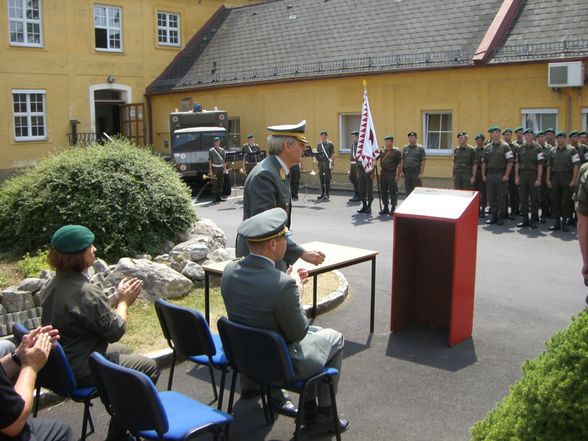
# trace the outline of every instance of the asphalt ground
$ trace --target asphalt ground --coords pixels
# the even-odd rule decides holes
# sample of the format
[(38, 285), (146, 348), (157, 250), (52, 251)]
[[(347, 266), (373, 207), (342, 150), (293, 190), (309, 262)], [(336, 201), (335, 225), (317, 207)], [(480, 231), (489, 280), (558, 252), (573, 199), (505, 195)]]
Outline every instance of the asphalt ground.
[[(555, 234), (548, 231), (549, 224), (541, 224), (538, 230), (520, 230), (515, 227), (516, 221), (507, 221), (504, 226), (486, 226), (481, 219), (479, 226), (473, 338), (451, 348), (447, 346), (447, 333), (424, 327), (413, 327), (392, 335), (389, 331), (391, 289), (393, 218), (357, 214), (358, 204), (348, 204), (349, 193), (334, 194), (329, 202), (316, 202), (316, 191), (306, 194), (302, 189), (299, 201), (294, 201), (292, 231), (297, 242), (321, 241), (380, 251), (377, 260), (376, 309), (375, 332), (369, 335), (370, 263), (365, 263), (341, 270), (349, 282), (349, 297), (342, 305), (316, 319), (315, 325), (334, 328), (344, 333), (346, 342), (338, 399), (340, 413), (351, 420), (351, 428), (341, 436), (346, 440), (451, 441), (468, 440), (471, 425), (482, 417), (507, 393), (509, 385), (520, 377), (522, 363), (537, 356), (552, 333), (567, 326), (571, 317), (584, 308), (586, 291), (580, 274), (581, 260), (575, 231)], [(294, 420), (280, 415), (273, 425), (266, 425), (259, 402), (238, 400), (235, 407), (230, 440), (290, 440), (294, 429)], [(197, 208), (200, 217), (213, 219), (226, 232), (228, 244), (234, 243), (236, 227), (242, 219), (241, 190), (237, 189), (230, 200), (217, 204), (206, 203), (207, 197), (201, 198)], [(212, 396), (207, 370), (184, 362), (176, 368), (173, 388), (206, 403), (211, 402)], [(79, 434), (81, 427), (82, 405), (65, 402), (40, 412), (40, 416), (66, 419)], [(89, 441), (105, 439), (108, 417), (101, 404), (97, 402), (92, 411), (98, 431), (89, 437)], [(335, 437), (315, 430), (306, 430), (301, 439), (328, 440)], [(159, 388), (166, 388), (168, 372), (167, 368), (160, 377)], [(427, 268), (422, 267), (422, 276), (427, 277)], [(373, 212), (379, 211), (375, 200)]]

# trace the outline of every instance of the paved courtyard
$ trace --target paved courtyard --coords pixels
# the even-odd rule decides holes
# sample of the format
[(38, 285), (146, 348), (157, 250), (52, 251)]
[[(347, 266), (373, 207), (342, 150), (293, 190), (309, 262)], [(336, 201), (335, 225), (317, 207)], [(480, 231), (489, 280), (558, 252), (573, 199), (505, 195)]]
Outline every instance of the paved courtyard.
[[(552, 234), (544, 223), (535, 231), (515, 229), (516, 222), (508, 222), (502, 227), (488, 227), (481, 222), (479, 228), (473, 338), (453, 348), (447, 347), (447, 333), (421, 327), (410, 328), (393, 335), (389, 333), (393, 225), (392, 218), (356, 214), (357, 205), (347, 205), (348, 193), (335, 194), (329, 202), (315, 203), (316, 194), (300, 191), (300, 200), (294, 202), (292, 229), (297, 242), (320, 241), (377, 250), (376, 318), (374, 335), (369, 335), (369, 307), (370, 263), (342, 269), (349, 282), (350, 296), (340, 307), (317, 318), (315, 324), (340, 330), (346, 337), (345, 355), (338, 399), (339, 411), (351, 420), (351, 428), (341, 436), (345, 440), (408, 441), (456, 441), (469, 439), (469, 427), (483, 416), (507, 393), (508, 386), (520, 376), (520, 366), (525, 359), (533, 358), (542, 351), (544, 343), (554, 331), (564, 328), (572, 316), (584, 308), (585, 289), (580, 274), (580, 255), (575, 232)], [(252, 401), (238, 401), (235, 408), (235, 420), (231, 433), (231, 440), (289, 440), (293, 433), (295, 421), (280, 416), (272, 427), (265, 424), (260, 404)], [(199, 217), (213, 219), (226, 233), (229, 245), (234, 243), (236, 227), (243, 216), (239, 197), (219, 204), (198, 203)], [(213, 397), (205, 369), (196, 369), (184, 362), (176, 370), (174, 387), (205, 403)], [(67, 419), (79, 434), (82, 406), (66, 402), (40, 412), (40, 416)], [(104, 440), (108, 418), (101, 404), (97, 403), (92, 410), (98, 432), (89, 437), (89, 441)], [(335, 439), (323, 433), (308, 431), (302, 439)], [(167, 369), (160, 380), (159, 386), (163, 388), (167, 382)], [(422, 267), (422, 276), (427, 277), (427, 268)]]

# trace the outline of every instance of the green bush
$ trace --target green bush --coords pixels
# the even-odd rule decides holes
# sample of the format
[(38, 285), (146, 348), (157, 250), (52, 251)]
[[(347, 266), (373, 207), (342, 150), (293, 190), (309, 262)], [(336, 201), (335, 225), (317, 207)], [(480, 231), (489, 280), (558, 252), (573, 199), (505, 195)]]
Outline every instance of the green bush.
[(65, 224), (81, 224), (90, 228), (96, 235), (97, 254), (109, 261), (114, 261), (121, 257), (145, 253), (155, 253), (164, 240), (174, 240), (177, 233), (189, 227), (196, 218), (191, 202), (190, 190), (181, 180), (170, 165), (144, 148), (135, 147), (126, 140), (117, 139), (103, 146), (97, 145), (84, 148), (74, 148), (49, 157), (22, 174), (5, 182), (0, 189), (0, 246), (3, 250), (18, 254), (47, 247), (54, 231)]
[(547, 350), (534, 360), (525, 362), (522, 369), (523, 373), (522, 378), (511, 386), (509, 395), (488, 414), (485, 419), (472, 426), (472, 440), (477, 441), (557, 441), (588, 440), (588, 307), (578, 317), (574, 318), (567, 328), (554, 334), (546, 344)]
[(2, 288), (6, 286), (7, 285), (7, 281), (6, 276), (2, 273), (0, 271), (0, 288)]
[(48, 251), (46, 250), (40, 250), (33, 254), (27, 253), (17, 264), (20, 272), (25, 278), (30, 277), (38, 277), (42, 271), (49, 268), (48, 259), (47, 261)]

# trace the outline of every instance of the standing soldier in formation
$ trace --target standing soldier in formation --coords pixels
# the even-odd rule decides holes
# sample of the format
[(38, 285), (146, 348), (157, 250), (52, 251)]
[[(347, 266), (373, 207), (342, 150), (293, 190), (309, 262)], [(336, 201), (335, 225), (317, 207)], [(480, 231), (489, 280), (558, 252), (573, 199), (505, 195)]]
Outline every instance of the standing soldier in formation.
[(408, 133), (408, 139), (409, 143), (403, 148), (402, 152), (403, 168), (402, 166), (401, 176), (404, 175), (406, 198), (413, 191), (415, 187), (422, 187), (422, 177), (424, 173), (426, 158), (426, 152), (422, 145), (417, 144), (417, 135), (414, 131)]
[(525, 142), (524, 135), (524, 131), (523, 127), (517, 127), (514, 132), (516, 137), (515, 143), (516, 142), (519, 146), (521, 145)]
[[(582, 132), (579, 132), (579, 142), (582, 146), (586, 146), (587, 150), (588, 148), (588, 132), (584, 131), (580, 131)], [(588, 162), (588, 151), (587, 154), (585, 158), (583, 158), (584, 162)]]
[(321, 186), (321, 195), (316, 199), (319, 201), (329, 201), (331, 175), (331, 171), (334, 165), (334, 161), (333, 157), (335, 150), (333, 143), (327, 139), (328, 133), (325, 131), (320, 132), (321, 141), (317, 145), (317, 159), (319, 167), (319, 175)]
[[(555, 219), (554, 224), (549, 229), (553, 231), (561, 230), (565, 232), (570, 231), (565, 221), (567, 218), (571, 217), (570, 208), (571, 208), (570, 201), (578, 172), (580, 159), (576, 149), (566, 143), (566, 132), (558, 132), (556, 138), (557, 145), (551, 152), (550, 164), (548, 167), (547, 186), (551, 189), (552, 203), (552, 214)], [(561, 219), (563, 216), (563, 224)]]
[[(570, 145), (576, 149), (579, 155), (580, 161), (580, 166), (584, 164), (584, 163), (588, 161), (588, 146), (584, 143), (580, 141), (580, 132), (572, 131), (569, 135)], [(585, 132), (581, 132), (585, 138)]]
[(485, 222), (491, 224), (503, 225), (503, 216), (501, 210), (506, 210), (506, 196), (509, 177), (513, 164), (514, 156), (509, 146), (500, 139), (500, 128), (495, 126), (491, 126), (488, 131), (491, 139), (485, 149), (482, 170), (482, 180), (487, 183), (487, 189), (490, 208), (492, 214), (490, 219)]
[(537, 133), (537, 143), (542, 148), (544, 155), (544, 170), (541, 181), (540, 200), (541, 211), (540, 222), (545, 224), (546, 218), (550, 216), (551, 208), (551, 199), (550, 190), (547, 185), (547, 168), (549, 164), (553, 146), (547, 143), (544, 130)]
[(467, 143), (468, 137), (466, 132), (459, 132), (457, 136), (459, 144), (454, 150), (454, 163), (453, 170), (454, 188), (457, 190), (471, 190), (472, 186), (475, 182), (476, 168), (477, 170), (476, 159), (476, 153), (473, 147)]
[(357, 212), (359, 213), (372, 214), (371, 207), (373, 199), (373, 179), (374, 169), (368, 172), (366, 171), (362, 162), (360, 162), (359, 157), (356, 157), (357, 164), (358, 182), (359, 192), (360, 198), (362, 202), (362, 206)]
[[(393, 215), (397, 204), (398, 192), (398, 181), (402, 167), (402, 154), (399, 148), (393, 146), (393, 135), (389, 135), (384, 138), (385, 142), (385, 147), (383, 148), (379, 158), (381, 171), (380, 184), (380, 188), (382, 197), (383, 207), (379, 214), (381, 215), (388, 214)], [(390, 209), (388, 205), (390, 201)]]
[(349, 178), (353, 186), (354, 192), (354, 196), (348, 202), (357, 202), (361, 200), (359, 195), (358, 178), (358, 171), (357, 169), (359, 165), (356, 159), (359, 133), (358, 131), (351, 132), (352, 144), (350, 150), (350, 161)]
[(546, 142), (550, 145), (554, 147), (556, 146), (555, 133), (555, 129), (551, 128), (547, 128), (549, 129), (545, 129), (544, 131), (546, 138)]
[(247, 137), (248, 141), (243, 145), (241, 150), (243, 155), (243, 162), (242, 169), (246, 175), (250, 175), (249, 174), (253, 168), (257, 163), (258, 159), (258, 155), (261, 150), (259, 145), (255, 143), (255, 137), (251, 132)]
[(213, 147), (209, 149), (208, 161), (209, 165), (209, 177), (212, 181), (212, 193), (214, 197), (213, 202), (220, 202), (227, 199), (222, 197), (222, 193), (224, 181), (224, 175), (226, 172), (226, 152), (220, 145), (220, 137), (213, 137)]
[[(509, 175), (508, 188), (508, 200), (510, 207), (510, 217), (508, 214), (508, 207), (504, 213), (504, 217), (509, 217), (512, 221), (516, 216), (520, 215), (519, 204), (519, 200), (518, 189), (515, 182), (515, 171), (513, 166)], [(506, 144), (508, 144), (513, 154), (513, 158), (516, 156), (519, 146), (517, 143), (512, 141), (512, 131), (509, 127), (503, 131), (503, 139)]]
[(476, 154), (476, 170), (475, 177), (474, 190), (480, 192), (480, 204), (479, 217), (481, 218), (485, 217), (485, 212), (487, 204), (487, 184), (483, 181), (482, 176), (482, 166), (485, 148), (484, 141), (485, 143), (485, 137), (482, 133), (478, 133), (475, 138), (476, 144), (475, 152)]
[[(533, 229), (537, 229), (539, 201), (539, 194), (543, 172), (544, 156), (543, 150), (538, 144), (534, 142), (534, 132), (531, 128), (524, 130), (524, 142), (520, 146), (516, 157), (515, 176), (515, 183), (519, 188), (522, 222), (516, 225), (519, 227), (525, 227), (529, 226)], [(529, 201), (530, 207), (531, 218), (529, 221)]]

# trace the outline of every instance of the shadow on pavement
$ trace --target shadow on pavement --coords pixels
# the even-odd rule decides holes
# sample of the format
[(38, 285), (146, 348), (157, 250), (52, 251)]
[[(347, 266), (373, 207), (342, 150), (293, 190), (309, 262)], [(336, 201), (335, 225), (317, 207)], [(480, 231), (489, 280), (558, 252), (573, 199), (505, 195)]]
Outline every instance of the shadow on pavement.
[(421, 326), (414, 326), (390, 335), (386, 352), (386, 356), (452, 372), (458, 371), (477, 362), (477, 357), (473, 340), (469, 339), (453, 347), (448, 346), (448, 336), (447, 332)]

